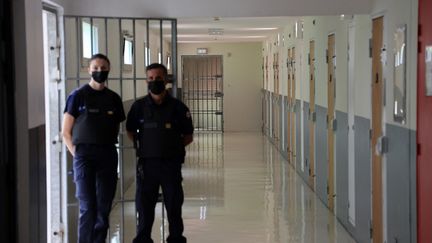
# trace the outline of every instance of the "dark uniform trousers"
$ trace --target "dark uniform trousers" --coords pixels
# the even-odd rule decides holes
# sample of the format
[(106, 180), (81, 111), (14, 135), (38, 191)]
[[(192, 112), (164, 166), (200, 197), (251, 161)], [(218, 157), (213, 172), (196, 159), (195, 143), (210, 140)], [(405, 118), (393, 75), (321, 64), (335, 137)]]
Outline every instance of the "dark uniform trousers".
[(117, 168), (118, 158), (117, 151), (114, 145), (102, 145), (80, 144), (77, 145), (73, 162), (74, 178), (76, 185), (76, 196), (79, 201), (79, 210), (78, 243), (104, 243), (107, 235), (107, 230), (109, 226), (109, 215), (115, 193), (117, 181)]
[(160, 185), (162, 188), (163, 198), (168, 217), (169, 227), (169, 236), (166, 241), (169, 243), (186, 243), (186, 238), (182, 236), (184, 228), (182, 217), (182, 205), (184, 201), (184, 195), (182, 187), (182, 180), (181, 169), (183, 157), (178, 159), (156, 158), (140, 158), (137, 165), (137, 177), (136, 206), (138, 214), (138, 231), (133, 243), (153, 243), (151, 236), (152, 227), (155, 216), (155, 208), (158, 198)]

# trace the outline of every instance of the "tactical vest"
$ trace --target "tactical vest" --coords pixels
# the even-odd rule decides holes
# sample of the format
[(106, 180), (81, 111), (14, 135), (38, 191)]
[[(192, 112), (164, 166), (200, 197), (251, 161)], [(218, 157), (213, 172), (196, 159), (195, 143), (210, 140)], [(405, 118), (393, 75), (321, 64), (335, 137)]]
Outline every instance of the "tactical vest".
[(118, 130), (119, 124), (117, 111), (115, 109), (115, 97), (107, 92), (108, 96), (104, 94), (103, 98), (98, 95), (90, 95), (88, 90), (82, 89), (78, 95), (81, 95), (84, 101), (84, 105), (82, 113), (77, 117), (74, 124), (72, 133), (73, 135), (73, 144), (102, 144), (100, 145), (109, 144), (116, 144), (117, 142)]
[(141, 119), (136, 141), (137, 153), (137, 157), (144, 158), (180, 158), (185, 156), (185, 152), (182, 135), (179, 128), (179, 122), (176, 118), (176, 104), (174, 99), (167, 97), (165, 101), (162, 105), (156, 105), (152, 104), (146, 100), (144, 103), (143, 112), (143, 119)]

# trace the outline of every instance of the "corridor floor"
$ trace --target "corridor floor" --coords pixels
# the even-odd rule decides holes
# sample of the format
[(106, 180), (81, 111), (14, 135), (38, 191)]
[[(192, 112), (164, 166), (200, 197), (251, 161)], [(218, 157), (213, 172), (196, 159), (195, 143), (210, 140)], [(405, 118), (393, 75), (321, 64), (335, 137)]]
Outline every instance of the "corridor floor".
[[(195, 135), (195, 141), (188, 148), (187, 158), (183, 168), (185, 199), (183, 210), (185, 233), (189, 243), (289, 243), (293, 242), (310, 243), (340, 242), (344, 243), (355, 242), (324, 205), (305, 183), (290, 165), (261, 133), (240, 133), (208, 134), (200, 133)], [(124, 242), (131, 242), (135, 234), (135, 211), (134, 202), (126, 203), (122, 210), (115, 208), (112, 213), (112, 220), (121, 215), (120, 211), (124, 210), (125, 219), (122, 227), (118, 224), (111, 224), (110, 243), (119, 242), (122, 237)], [(153, 239), (155, 243), (162, 242), (161, 207), (159, 202), (156, 211), (156, 218), (153, 229)], [(135, 188), (131, 188), (128, 193), (134, 194)], [(169, 228), (165, 219), (165, 231)], [(164, 232), (166, 237), (168, 232)]]

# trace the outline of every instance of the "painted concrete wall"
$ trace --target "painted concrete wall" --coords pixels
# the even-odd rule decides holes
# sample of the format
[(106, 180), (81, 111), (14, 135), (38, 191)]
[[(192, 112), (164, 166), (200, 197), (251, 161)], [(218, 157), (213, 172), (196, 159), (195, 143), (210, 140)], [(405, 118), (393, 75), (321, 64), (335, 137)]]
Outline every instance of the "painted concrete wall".
[[(216, 44), (205, 43), (201, 44), (178, 44), (178, 57), (179, 67), (182, 67), (181, 60), (182, 55), (196, 55), (196, 48), (203, 47), (208, 48), (209, 55), (223, 55), (223, 71), (224, 111), (224, 127), (226, 132), (247, 131), (261, 131), (261, 96), (260, 92), (262, 79), (261, 60), (261, 43)], [(179, 77), (182, 77), (181, 68), (179, 68)]]
[[(368, 230), (371, 219), (371, 153), (369, 134), (371, 118), (371, 59), (369, 55), (369, 40), (371, 36), (373, 18), (384, 15), (384, 44), (386, 51), (382, 59), (385, 82), (385, 98), (383, 127), (386, 135), (389, 139), (389, 150), (384, 156), (383, 171), (384, 205), (383, 214), (385, 239), (389, 242), (416, 242), (415, 175), (415, 135), (416, 94), (417, 22), (417, 1), (396, 1), (378, 0), (373, 2), (373, 7), (369, 15), (345, 16), (343, 20), (340, 16), (310, 17), (300, 18), (296, 21), (303, 21), (304, 30), (302, 38), (294, 38), (293, 23), (287, 23), (287, 27), (279, 32), (283, 43), (278, 44), (278, 35), (273, 36), (263, 43), (263, 55), (272, 59), (275, 52), (286, 52), (287, 47), (295, 46), (297, 53), (302, 53), (303, 59), (296, 62), (296, 95), (305, 108), (309, 107), (309, 66), (307, 62), (310, 40), (315, 40), (315, 69), (317, 114), (316, 133), (316, 191), (320, 199), (326, 202), (327, 158), (327, 141), (325, 118), (327, 107), (327, 65), (325, 58), (328, 34), (334, 33), (336, 37), (336, 106), (338, 125), (336, 133), (336, 214), (340, 221), (359, 242), (370, 242)], [(407, 89), (406, 93), (407, 117), (406, 122), (402, 124), (395, 121), (393, 117), (394, 103), (393, 89), (394, 69), (394, 32), (402, 25), (407, 26), (407, 68)], [(347, 148), (347, 115), (349, 102), (354, 102), (355, 128), (355, 206), (356, 217), (354, 226), (348, 220), (349, 199), (347, 186), (349, 180), (347, 163), (348, 159)], [(354, 97), (348, 97), (348, 25), (354, 25), (354, 56), (350, 56), (350, 61), (354, 62)], [(308, 139), (309, 130), (304, 123), (303, 144), (304, 151), (302, 159), (305, 163), (305, 169), (308, 169), (309, 150)], [(281, 73), (281, 93), (286, 95), (286, 68)], [(273, 75), (269, 75), (267, 91), (273, 92)], [(306, 173), (298, 170), (301, 175), (307, 179)], [(303, 116), (307, 120), (307, 113)]]

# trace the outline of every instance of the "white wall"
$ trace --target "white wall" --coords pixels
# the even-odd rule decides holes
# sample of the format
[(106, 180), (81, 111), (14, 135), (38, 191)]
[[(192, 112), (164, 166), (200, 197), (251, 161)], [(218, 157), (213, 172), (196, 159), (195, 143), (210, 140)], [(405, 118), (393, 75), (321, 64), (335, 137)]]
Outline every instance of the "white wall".
[[(417, 35), (417, 1), (399, 1), (381, 0), (374, 3), (374, 9), (371, 15), (355, 15), (352, 19), (347, 15), (343, 21), (339, 16), (312, 16), (298, 18), (304, 22), (304, 30), (303, 39), (293, 38), (293, 28), (295, 21), (286, 24), (286, 28), (280, 31), (279, 35), (284, 37), (285, 41), (278, 46), (275, 46), (277, 35), (272, 36), (263, 43), (263, 56), (269, 55), (269, 86), (265, 88), (270, 91), (274, 91), (273, 82), (273, 53), (278, 52), (282, 58), (279, 64), (281, 68), (280, 79), (280, 93), (286, 96), (286, 59), (288, 47), (296, 46), (296, 69), (296, 90), (297, 98), (309, 102), (309, 67), (307, 63), (307, 56), (309, 52), (309, 40), (315, 40), (315, 67), (316, 89), (316, 104), (327, 108), (327, 64), (325, 60), (325, 51), (327, 47), (327, 38), (330, 33), (334, 33), (336, 37), (336, 110), (347, 112), (348, 99), (347, 95), (348, 81), (347, 50), (348, 34), (347, 29), (349, 22), (355, 26), (355, 54), (352, 59), (355, 63), (354, 75), (355, 91), (355, 115), (371, 119), (371, 59), (369, 55), (369, 41), (372, 29), (372, 18), (384, 14), (385, 19), (384, 36), (384, 41), (387, 51), (386, 56), (387, 62), (383, 69), (386, 82), (386, 91), (385, 122), (415, 129), (416, 113), (416, 95)], [(394, 45), (393, 36), (396, 29), (403, 24), (407, 25), (407, 106), (408, 110), (407, 125), (401, 125), (393, 120), (393, 65), (394, 61), (393, 52)], [(304, 53), (300, 66), (300, 53)], [(315, 19), (315, 25), (311, 24)]]
[[(223, 55), (223, 60), (224, 118), (224, 128), (226, 132), (249, 131), (259, 131), (261, 128), (261, 96), (260, 92), (262, 79), (261, 60), (261, 43), (238, 43), (216, 44), (205, 43), (201, 44), (178, 44), (178, 55), (179, 67), (181, 67), (181, 55), (196, 55), (196, 48), (203, 47), (208, 48), (209, 55)], [(181, 68), (179, 68), (179, 77), (182, 77)]]
[[(328, 47), (328, 35), (335, 34), (336, 40), (336, 109), (347, 113), (348, 99), (347, 95), (348, 81), (347, 51), (348, 45), (348, 24), (352, 19), (348, 18), (341, 19), (340, 16), (312, 16), (308, 17), (302, 17), (287, 24), (285, 28), (278, 33), (284, 40), (279, 46), (275, 46), (277, 36), (273, 36), (263, 43), (263, 55), (269, 55), (269, 58), (273, 59), (273, 53), (278, 52), (282, 58), (280, 61), (281, 72), (280, 79), (280, 94), (287, 95), (287, 70), (286, 66), (287, 48), (296, 47), (296, 98), (304, 101), (309, 102), (309, 75), (308, 55), (310, 51), (310, 41), (315, 40), (315, 72), (316, 104), (327, 108), (327, 84), (328, 66), (326, 62), (326, 50)], [(361, 16), (357, 16), (352, 21), (359, 27), (356, 28), (358, 40), (356, 48), (362, 48), (363, 51), (358, 50), (359, 55), (355, 57), (356, 61), (363, 64), (356, 66), (357, 73), (355, 73), (357, 89), (367, 93), (370, 88), (370, 80), (365, 78), (364, 74), (370, 65), (367, 54), (364, 50), (368, 50), (368, 38), (370, 30), (363, 26), (370, 24), (368, 17)], [(356, 102), (358, 109), (356, 109), (362, 116), (369, 117), (370, 103)], [(295, 21), (303, 21), (304, 25), (304, 32), (302, 38), (294, 38), (294, 29)], [(268, 90), (273, 91), (273, 76), (269, 74), (269, 85)], [(272, 66), (270, 67), (271, 73), (273, 72)]]

